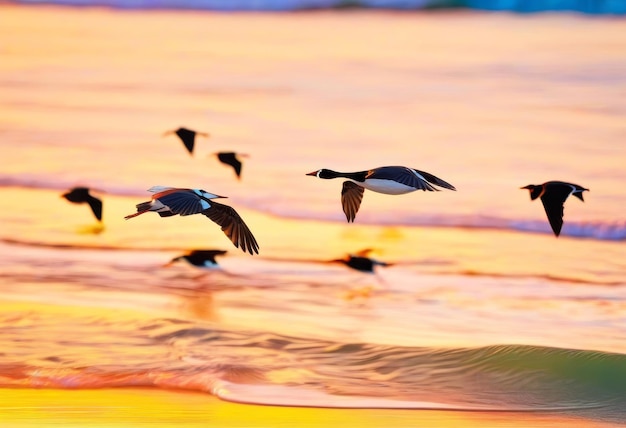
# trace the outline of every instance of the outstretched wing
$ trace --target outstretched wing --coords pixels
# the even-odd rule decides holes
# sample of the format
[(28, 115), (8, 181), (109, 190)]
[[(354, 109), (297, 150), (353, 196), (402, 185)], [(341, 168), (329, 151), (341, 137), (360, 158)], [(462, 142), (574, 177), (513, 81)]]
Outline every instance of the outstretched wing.
[(239, 178), (241, 174), (242, 164), (237, 158), (235, 153), (231, 152), (223, 152), (218, 154), (218, 159), (223, 163), (232, 167), (236, 174)]
[(455, 187), (449, 183), (429, 173), (422, 171), (414, 169), (411, 169), (417, 174), (422, 176), (425, 180), (432, 184), (451, 190), (456, 191)]
[(186, 148), (190, 154), (193, 154), (196, 132), (185, 128), (179, 128), (176, 133), (183, 143)]
[(101, 200), (97, 198), (90, 195), (88, 195), (87, 201), (92, 211), (96, 218), (100, 221), (102, 220), (102, 209), (103, 205)]
[(214, 257), (223, 255), (227, 253), (227, 251), (223, 250), (192, 250), (188, 252), (188, 255), (193, 256), (209, 259)]
[(251, 254), (258, 253), (258, 243), (247, 226), (237, 212), (231, 207), (214, 202), (212, 202), (210, 208), (201, 213), (219, 225), (225, 234), (237, 248), (241, 248), (244, 252), (248, 252)]
[(341, 197), (342, 206), (348, 222), (353, 222), (358, 211), (363, 197), (364, 188), (358, 185), (351, 181), (345, 181), (342, 188)]
[(542, 202), (550, 224), (553, 231), (556, 236), (559, 236), (563, 224), (564, 206), (564, 202), (572, 192), (573, 188), (568, 185), (557, 186), (549, 186), (540, 198)]
[(381, 167), (369, 171), (365, 178), (368, 179), (378, 179), (394, 181), (420, 190), (429, 191), (437, 191), (440, 190), (432, 186), (432, 184), (452, 190), (456, 190), (455, 187), (443, 180), (429, 173), (411, 168), (405, 167), (392, 166), (390, 167)]

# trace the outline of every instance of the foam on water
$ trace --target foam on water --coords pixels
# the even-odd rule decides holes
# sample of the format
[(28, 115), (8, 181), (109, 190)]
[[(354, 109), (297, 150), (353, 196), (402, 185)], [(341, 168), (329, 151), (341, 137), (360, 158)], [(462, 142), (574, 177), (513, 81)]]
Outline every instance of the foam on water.
[[(141, 386), (208, 392), (230, 401), (246, 403), (292, 406), (354, 408), (394, 408), (516, 411), (601, 409), (607, 415), (625, 418), (626, 355), (602, 352), (515, 345), (463, 348), (407, 347), (361, 343), (339, 342), (250, 331), (226, 329), (205, 323), (168, 319), (159, 319), (121, 323), (98, 317), (70, 317), (64, 320), (47, 316), (21, 317), (17, 314), (5, 314), (0, 321), (3, 331), (3, 344), (12, 346), (11, 354), (0, 354), (0, 387), (93, 388)], [(59, 334), (71, 324), (72, 330)], [(97, 339), (89, 334), (99, 331)], [(24, 337), (24, 329), (32, 332)]]
[[(207, 392), (232, 401), (278, 405), (479, 409), (533, 411), (560, 409), (577, 416), (623, 424), (625, 413), (626, 299), (623, 208), (626, 203), (623, 136), (624, 89), (623, 39), (616, 37), (623, 23), (608, 17), (458, 13), (359, 13), (231, 14), (8, 6), (0, 16), (0, 37), (12, 46), (0, 63), (0, 132), (4, 143), (0, 198), (5, 204), (0, 214), (0, 385), (8, 387), (90, 388), (143, 386)], [(253, 257), (234, 248), (221, 229), (203, 216), (161, 218), (155, 214), (124, 221), (154, 185), (200, 188), (225, 196), (257, 237), (262, 251)], [(349, 172), (398, 163), (418, 168), (453, 183), (459, 191), (421, 192), (395, 197), (367, 192), (355, 223), (347, 223), (340, 207), (341, 180), (317, 180), (304, 174), (323, 167)], [(552, 236), (540, 201), (531, 202), (520, 186), (552, 179), (570, 180), (591, 189), (584, 202), (567, 200), (563, 237)], [(184, 249), (229, 249), (215, 272), (166, 264)], [(104, 203), (103, 223), (96, 223), (88, 207), (67, 203), (59, 194), (75, 184), (96, 188)], [(392, 263), (369, 275), (330, 261), (368, 248), (376, 259)], [(182, 125), (210, 132), (212, 137), (199, 143), (192, 158), (176, 138), (162, 138), (162, 132)], [(224, 148), (250, 153), (240, 181), (209, 154)]]

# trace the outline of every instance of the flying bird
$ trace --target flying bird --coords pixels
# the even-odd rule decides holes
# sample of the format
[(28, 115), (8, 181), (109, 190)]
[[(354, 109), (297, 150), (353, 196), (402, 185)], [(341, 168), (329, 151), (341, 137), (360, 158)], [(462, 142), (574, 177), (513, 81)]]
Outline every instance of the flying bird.
[(101, 200), (91, 195), (89, 192), (90, 189), (85, 187), (76, 187), (61, 195), (61, 196), (70, 202), (78, 204), (83, 203), (88, 203), (94, 215), (98, 221), (102, 221), (102, 209), (103, 205)]
[(190, 154), (193, 155), (196, 134), (197, 135), (205, 137), (209, 137), (209, 133), (199, 132), (182, 127), (175, 130), (166, 131), (162, 136), (166, 136), (175, 133), (179, 137)]
[(234, 170), (236, 174), (239, 180), (241, 176), (242, 163), (238, 157), (246, 157), (249, 155), (243, 154), (238, 154), (234, 152), (219, 152), (215, 154), (217, 156), (219, 161), (226, 165), (231, 166)]
[(305, 175), (314, 176), (323, 179), (346, 178), (343, 184), (341, 196), (342, 206), (348, 222), (353, 222), (358, 211), (363, 197), (364, 189), (380, 193), (394, 195), (404, 194), (418, 190), (429, 191), (440, 191), (434, 185), (455, 191), (456, 187), (431, 174), (411, 168), (400, 166), (386, 166), (364, 171), (347, 173), (324, 169), (311, 172)]
[(520, 188), (523, 189), (528, 189), (530, 192), (531, 201), (540, 198), (542, 202), (550, 224), (555, 236), (559, 236), (563, 225), (564, 203), (571, 194), (584, 202), (583, 196), (583, 192), (590, 190), (579, 185), (560, 181), (549, 181), (539, 185), (528, 185)]
[(348, 267), (362, 272), (370, 273), (374, 273), (375, 266), (385, 266), (383, 267), (391, 266), (392, 264), (384, 262), (379, 261), (367, 256), (374, 250), (370, 249), (365, 249), (353, 254), (348, 254), (345, 258), (341, 259), (332, 260), (331, 262), (344, 264)]
[(126, 216), (126, 220), (151, 211), (156, 212), (162, 217), (167, 217), (177, 215), (186, 216), (201, 213), (222, 227), (220, 228), (236, 247), (253, 254), (258, 252), (258, 243), (249, 229), (237, 212), (229, 206), (217, 203), (212, 200), (226, 197), (213, 194), (200, 189), (177, 188), (162, 186), (154, 186), (147, 191), (154, 193), (151, 200), (136, 205), (137, 212)]
[(184, 261), (194, 266), (201, 268), (208, 268), (210, 269), (219, 267), (216, 258), (218, 256), (222, 256), (228, 252), (224, 250), (192, 250), (184, 254), (176, 257), (171, 260), (167, 265), (168, 266), (172, 264), (180, 261)]

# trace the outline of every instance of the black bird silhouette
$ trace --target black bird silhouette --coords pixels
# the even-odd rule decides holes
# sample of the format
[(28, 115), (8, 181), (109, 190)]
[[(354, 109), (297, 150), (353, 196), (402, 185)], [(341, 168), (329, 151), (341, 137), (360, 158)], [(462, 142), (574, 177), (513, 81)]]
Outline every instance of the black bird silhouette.
[(190, 154), (193, 155), (196, 134), (197, 135), (205, 137), (209, 137), (208, 133), (194, 131), (186, 128), (181, 127), (176, 130), (167, 131), (162, 135), (165, 136), (174, 133), (179, 137)]
[(455, 191), (456, 187), (429, 173), (412, 168), (401, 166), (385, 166), (364, 171), (354, 172), (339, 172), (327, 169), (322, 169), (305, 174), (323, 179), (344, 178), (348, 180), (343, 182), (341, 197), (342, 206), (348, 222), (353, 222), (358, 211), (363, 197), (364, 189), (380, 193), (394, 195), (404, 194), (418, 190), (429, 191), (439, 191), (434, 185)]
[(549, 181), (539, 185), (528, 185), (520, 188), (523, 189), (528, 189), (530, 192), (531, 201), (540, 198), (542, 202), (550, 224), (555, 236), (559, 236), (563, 225), (564, 203), (571, 194), (583, 201), (583, 192), (590, 190), (579, 185), (560, 181)]
[(216, 256), (222, 256), (228, 252), (224, 250), (191, 250), (185, 254), (174, 258), (167, 264), (168, 266), (176, 262), (180, 261), (184, 261), (194, 266), (202, 268), (215, 268), (219, 266), (216, 260)]
[(244, 221), (232, 207), (214, 202), (213, 199), (225, 197), (210, 193), (200, 189), (177, 188), (162, 186), (154, 186), (147, 191), (154, 193), (151, 200), (136, 205), (137, 212), (126, 216), (126, 220), (151, 211), (156, 212), (162, 217), (178, 215), (184, 216), (198, 214), (203, 214), (221, 227), (221, 229), (236, 247), (253, 254), (258, 252), (258, 243)]
[(61, 195), (61, 196), (70, 202), (78, 204), (83, 203), (88, 203), (94, 215), (98, 221), (102, 221), (102, 211), (103, 205), (101, 200), (93, 196), (89, 192), (89, 188), (83, 187), (76, 187)]
[(242, 164), (238, 157), (249, 157), (245, 154), (238, 154), (234, 152), (219, 152), (215, 154), (218, 158), (218, 160), (224, 164), (231, 166), (234, 170), (239, 180), (241, 178), (241, 174)]
[(370, 273), (374, 273), (375, 266), (383, 266), (385, 267), (393, 265), (390, 263), (382, 262), (368, 257), (368, 255), (374, 250), (370, 249), (365, 249), (353, 254), (349, 254), (343, 259), (339, 259), (333, 260), (330, 262), (340, 263), (344, 264), (350, 268), (363, 272)]

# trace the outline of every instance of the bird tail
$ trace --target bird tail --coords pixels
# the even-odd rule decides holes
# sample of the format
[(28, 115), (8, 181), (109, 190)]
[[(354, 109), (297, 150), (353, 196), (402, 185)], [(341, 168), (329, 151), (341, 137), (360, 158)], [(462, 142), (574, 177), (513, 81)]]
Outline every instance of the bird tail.
[(137, 211), (137, 213), (132, 214), (125, 216), (125, 219), (129, 219), (150, 211), (151, 205), (151, 201), (147, 201), (136, 205)]

